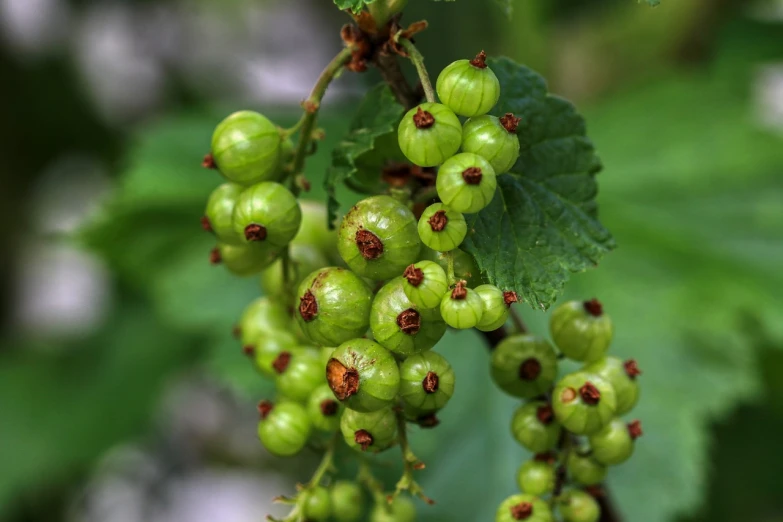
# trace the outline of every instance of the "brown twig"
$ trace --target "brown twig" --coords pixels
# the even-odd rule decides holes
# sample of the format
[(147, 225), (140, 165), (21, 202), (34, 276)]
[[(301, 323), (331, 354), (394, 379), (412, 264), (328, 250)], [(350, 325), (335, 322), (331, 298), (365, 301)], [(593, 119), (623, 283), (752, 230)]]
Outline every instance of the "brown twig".
[(390, 87), (397, 101), (407, 109), (417, 106), (423, 95), (415, 88), (410, 85), (404, 75), (397, 56), (390, 54), (378, 53), (375, 57), (373, 62), (381, 74), (384, 80)]

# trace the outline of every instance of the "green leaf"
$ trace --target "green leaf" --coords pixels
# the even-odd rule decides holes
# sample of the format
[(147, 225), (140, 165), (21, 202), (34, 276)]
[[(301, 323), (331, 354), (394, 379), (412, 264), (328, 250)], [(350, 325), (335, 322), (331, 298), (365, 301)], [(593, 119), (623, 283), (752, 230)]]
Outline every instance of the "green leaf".
[(595, 174), (602, 168), (591, 141), (586, 136), (584, 120), (570, 103), (547, 93), (545, 81), (536, 73), (505, 58), (490, 61), (501, 85), (501, 98), (492, 113), (500, 115), (510, 112), (522, 118), (518, 131), (521, 148), (520, 157), (510, 173), (498, 178), (499, 188), (492, 202), (478, 214), (467, 217), (472, 230), (464, 244), (490, 282), (504, 289), (513, 289), (533, 307), (546, 309), (562, 290), (571, 273), (594, 267), (615, 244), (610, 234), (597, 220)]
[(385, 84), (379, 84), (369, 91), (360, 105), (346, 134), (335, 147), (332, 154), (332, 163), (327, 172), (324, 184), (328, 197), (328, 207), (330, 224), (337, 218), (337, 211), (340, 205), (335, 196), (337, 184), (344, 183), (356, 191), (364, 193), (377, 193), (380, 189), (380, 170), (387, 161), (403, 160), (396, 138), (396, 128), (405, 110), (395, 99), (389, 87)]
[(342, 10), (350, 10), (354, 13), (358, 13), (367, 5), (372, 3), (377, 0), (334, 0), (335, 5)]

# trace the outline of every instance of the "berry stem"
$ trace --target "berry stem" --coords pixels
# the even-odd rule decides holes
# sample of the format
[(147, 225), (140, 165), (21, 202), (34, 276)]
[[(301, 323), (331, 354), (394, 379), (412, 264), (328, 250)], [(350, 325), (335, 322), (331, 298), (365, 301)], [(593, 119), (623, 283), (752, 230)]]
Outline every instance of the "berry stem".
[(410, 40), (401, 36), (401, 31), (394, 36), (394, 41), (400, 44), (409, 55), (410, 60), (414, 64), (421, 82), (425, 95), (426, 101), (434, 103), (437, 101), (431, 82), (424, 63), (424, 57)]
[(515, 327), (516, 333), (523, 334), (528, 333), (528, 329), (521, 316), (517, 310), (511, 305), (509, 308), (509, 314)]
[(407, 437), (407, 426), (405, 416), (401, 408), (397, 408), (396, 414), (398, 433), (398, 440), (403, 458), (404, 469), (403, 474), (396, 485), (395, 491), (389, 500), (390, 502), (403, 491), (407, 491), (412, 495), (416, 495), (428, 504), (432, 504), (435, 502), (425, 495), (422, 489), (413, 477), (413, 472), (424, 468), (424, 464), (417, 458), (410, 447)]

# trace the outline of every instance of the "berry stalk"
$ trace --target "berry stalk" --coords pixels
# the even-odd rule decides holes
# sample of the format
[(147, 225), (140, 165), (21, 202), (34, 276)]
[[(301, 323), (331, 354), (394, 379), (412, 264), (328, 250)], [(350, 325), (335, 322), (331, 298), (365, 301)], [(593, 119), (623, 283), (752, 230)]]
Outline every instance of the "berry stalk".
[(403, 475), (397, 483), (395, 491), (390, 501), (403, 491), (409, 491), (411, 495), (416, 495), (429, 505), (435, 502), (425, 495), (422, 489), (413, 477), (413, 472), (424, 468), (425, 466), (415, 455), (411, 449), (407, 437), (407, 425), (404, 413), (400, 407), (396, 412), (398, 435), (398, 440), (403, 457), (404, 469)]
[(416, 69), (424, 91), (427, 102), (435, 103), (437, 101), (435, 93), (424, 63), (424, 57), (410, 40), (401, 36), (401, 33), (397, 33), (393, 39), (401, 45), (408, 54), (411, 61), (414, 65)]

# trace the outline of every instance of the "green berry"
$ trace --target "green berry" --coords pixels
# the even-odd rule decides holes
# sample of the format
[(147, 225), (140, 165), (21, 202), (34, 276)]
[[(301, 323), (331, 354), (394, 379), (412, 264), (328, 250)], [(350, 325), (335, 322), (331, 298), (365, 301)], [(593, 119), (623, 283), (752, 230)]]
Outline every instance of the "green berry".
[(511, 423), (511, 431), (513, 436), (522, 446), (535, 453), (544, 453), (552, 449), (556, 446), (561, 435), (562, 429), (559, 423), (555, 420), (553, 411), (550, 405), (544, 401), (531, 401), (519, 407), (513, 415)]
[(243, 277), (257, 274), (276, 260), (280, 252), (269, 245), (253, 244), (236, 245), (223, 243), (219, 243), (210, 253), (210, 263), (214, 265), (223, 264), (232, 274)]
[(567, 470), (570, 477), (579, 484), (586, 486), (592, 486), (600, 483), (605, 479), (607, 472), (607, 468), (590, 455), (585, 455), (572, 451), (567, 460)]
[(492, 331), (497, 329), (504, 325), (509, 315), (509, 307), (518, 300), (517, 294), (512, 291), (504, 292), (493, 285), (486, 284), (475, 287), (475, 291), (483, 301), (482, 318), (476, 326), (479, 331)]
[(336, 348), (326, 368), (327, 380), (335, 396), (350, 409), (363, 412), (377, 411), (393, 404), (400, 387), (400, 377), (398, 365), (391, 353), (380, 345), (367, 339), (353, 339), (342, 344)]
[(631, 411), (638, 401), (639, 393), (639, 388), (636, 378), (641, 372), (638, 367), (636, 361), (631, 359), (624, 362), (620, 359), (615, 357), (607, 357), (584, 367), (583, 371), (598, 375), (606, 380), (611, 384), (615, 391), (617, 399), (617, 406), (615, 415), (621, 416)]
[(252, 111), (240, 111), (232, 114), (218, 124), (212, 136), (211, 149), (212, 156), (221, 173), (231, 181), (245, 185), (276, 178), (281, 156), (281, 136), (277, 127), (263, 115)]
[(235, 231), (233, 225), (233, 211), (240, 194), (244, 188), (240, 185), (233, 183), (224, 183), (216, 188), (210, 195), (208, 199), (202, 223), (204, 228), (214, 233), (218, 240), (223, 243), (235, 245), (239, 245), (243, 243), (242, 239)]
[(442, 298), (448, 291), (448, 278), (445, 271), (436, 262), (424, 260), (408, 266), (404, 271), (402, 284), (404, 293), (413, 304), (423, 309), (438, 309)]
[(445, 271), (448, 269), (448, 256), (453, 256), (453, 261), (455, 278), (459, 280), (466, 280), (469, 288), (475, 288), (483, 283), (479, 269), (473, 257), (466, 252), (460, 249), (455, 249), (444, 253), (438, 252), (428, 247), (424, 246), (421, 253), (421, 258), (435, 262)]
[(338, 481), (330, 488), (330, 496), (333, 518), (339, 522), (358, 522), (362, 517), (364, 510), (364, 496), (361, 488), (357, 483), (346, 481)]
[(565, 522), (598, 522), (601, 514), (600, 507), (597, 501), (590, 495), (584, 491), (576, 490), (569, 490), (564, 492), (558, 500), (558, 509)]
[(634, 450), (635, 440), (642, 435), (641, 425), (639, 421), (634, 421), (626, 425), (621, 419), (614, 419), (597, 432), (588, 437), (593, 456), (596, 461), (607, 466), (619, 464), (626, 461), (632, 455)]
[(340, 427), (343, 436), (348, 446), (359, 451), (369, 451), (375, 453), (388, 449), (395, 441), (397, 436), (396, 421), (396, 415), (390, 406), (376, 411), (368, 412), (360, 412), (346, 409), (341, 418)]
[(325, 488), (321, 486), (316, 486), (311, 489), (305, 490), (300, 494), (304, 496), (303, 503), (303, 515), (308, 522), (324, 522), (328, 520), (332, 513), (332, 509), (329, 491)]
[(436, 81), (436, 91), (441, 101), (458, 115), (470, 117), (486, 114), (494, 107), (500, 96), (500, 85), (495, 73), (486, 65), (486, 53), (482, 50), (473, 60), (459, 60), (452, 63), (442, 70)]
[(519, 157), (520, 143), (516, 133), (519, 119), (514, 117), (510, 112), (500, 118), (487, 115), (480, 116), (467, 120), (463, 127), (462, 151), (474, 153), (486, 159), (492, 166), (497, 176), (509, 171), (514, 165)]
[(311, 423), (304, 407), (294, 402), (283, 402), (276, 404), (263, 400), (258, 406), (261, 417), (258, 427), (258, 435), (265, 448), (271, 453), (278, 456), (293, 456), (303, 449), (306, 444), (311, 432)]
[(557, 420), (568, 430), (579, 435), (588, 435), (596, 432), (608, 424), (616, 412), (616, 394), (610, 383), (602, 378), (595, 375), (582, 372), (577, 372), (565, 376), (556, 385), (552, 395), (553, 407)]
[(517, 473), (517, 482), (521, 491), (534, 496), (542, 496), (550, 493), (554, 490), (556, 476), (555, 467), (548, 455), (544, 455), (539, 458), (539, 456), (522, 464)]
[(548, 392), (557, 375), (557, 356), (553, 348), (548, 341), (526, 334), (512, 335), (501, 341), (491, 355), (491, 375), (497, 386), (510, 395), (523, 398), (531, 398)]
[(348, 266), (358, 274), (373, 279), (387, 279), (401, 274), (407, 266), (418, 258), (421, 246), (420, 240), (417, 233), (415, 216), (408, 207), (391, 197), (381, 195), (364, 199), (355, 205), (345, 216), (339, 229), (338, 251)]
[[(314, 271), (329, 265), (328, 261), (319, 249), (312, 245), (292, 242), (289, 247), (289, 277), (292, 284), (292, 289), (296, 288), (305, 277)], [(266, 294), (278, 297), (285, 297), (286, 292), (283, 275), (283, 259), (279, 259), (262, 271), (260, 279), (261, 286)]]
[(453, 210), (441, 203), (436, 203), (427, 207), (422, 214), (418, 223), (418, 235), (426, 246), (437, 251), (449, 251), (454, 249), (462, 243), (467, 233), (467, 224), (462, 214)]
[(466, 287), (465, 281), (459, 281), (453, 290), (445, 295), (442, 299), (440, 307), (441, 316), (448, 325), (454, 328), (461, 329), (473, 328), (481, 319), (483, 311), (483, 301), (475, 291)]
[(437, 353), (431, 351), (410, 356), (400, 364), (400, 389), (399, 394), (406, 406), (410, 406), (417, 409), (427, 411), (435, 411), (444, 407), (453, 394), (455, 377), (453, 369), (446, 359)]
[(405, 357), (431, 349), (442, 337), (446, 330), (446, 324), (442, 321), (438, 309), (432, 310), (422, 309), (413, 304), (407, 297), (403, 289), (404, 277), (396, 277), (383, 286), (377, 293), (373, 301), (370, 316), (370, 325), (375, 341), (398, 356)]
[(398, 142), (401, 150), (408, 160), (421, 167), (431, 167), (439, 165), (458, 151), (462, 140), (462, 127), (457, 117), (452, 110), (442, 104), (427, 102), (419, 105), (408, 111), (403, 117), (398, 128)]
[(296, 348), (299, 343), (296, 337), (290, 332), (283, 330), (267, 330), (257, 338), (255, 343), (244, 345), (243, 350), (245, 354), (253, 358), (256, 367), (263, 375), (274, 378), (277, 374), (273, 367), (274, 362), (281, 353), (285, 351), (290, 351)]
[(315, 429), (327, 432), (336, 432), (339, 428), (340, 420), (343, 410), (343, 406), (340, 402), (336, 400), (332, 391), (328, 384), (322, 384), (313, 390), (307, 401), (307, 410), (312, 424)]
[(415, 505), (409, 497), (398, 496), (394, 498), (391, 504), (383, 503), (377, 503), (374, 507), (370, 515), (370, 522), (415, 522), (417, 518)]
[(550, 319), (550, 332), (555, 343), (565, 356), (576, 361), (593, 362), (602, 358), (608, 349), (612, 339), (613, 331), (611, 320), (609, 316), (603, 313), (603, 308), (599, 300), (593, 299), (588, 301), (572, 301), (564, 303), (555, 309)]
[(516, 522), (522, 520), (529, 522), (552, 522), (553, 519), (551, 511), (547, 503), (535, 496), (527, 494), (516, 494), (505, 499), (498, 508), (495, 518), (495, 522)]
[(439, 167), (436, 183), (437, 192), (441, 201), (454, 211), (466, 213), (476, 213), (488, 205), (493, 198), (496, 190), (497, 184), (495, 171), (487, 160), (482, 157), (472, 153), (460, 153), (450, 158)]
[(314, 343), (324, 346), (335, 346), (356, 337), (364, 335), (369, 325), (369, 317), (372, 298), (372, 293), (369, 287), (362, 279), (352, 272), (343, 268), (327, 267), (309, 274), (300, 284), (298, 290), (299, 304), (295, 314), (298, 322), (303, 331)]
[(301, 223), (301, 211), (295, 196), (281, 184), (273, 182), (262, 182), (250, 186), (241, 193), (236, 203), (233, 215), (233, 224), (235, 232), (247, 242), (261, 242), (277, 248), (285, 247), (296, 235)]
[(235, 329), (235, 334), (240, 340), (243, 346), (247, 346), (255, 344), (258, 340), (271, 331), (283, 331), (287, 329), (290, 321), (290, 316), (283, 305), (266, 297), (259, 297), (246, 306)]
[(440, 421), (436, 414), (437, 410), (428, 410), (415, 407), (406, 402), (403, 402), (403, 412), (407, 421), (416, 424), (420, 427), (425, 428), (433, 428), (439, 425)]
[(324, 382), (324, 366), (318, 353), (314, 350), (302, 346), (289, 351), (282, 351), (272, 363), (272, 368), (277, 373), (275, 382), (278, 392), (285, 397), (295, 401), (302, 402), (306, 401), (315, 389)]

